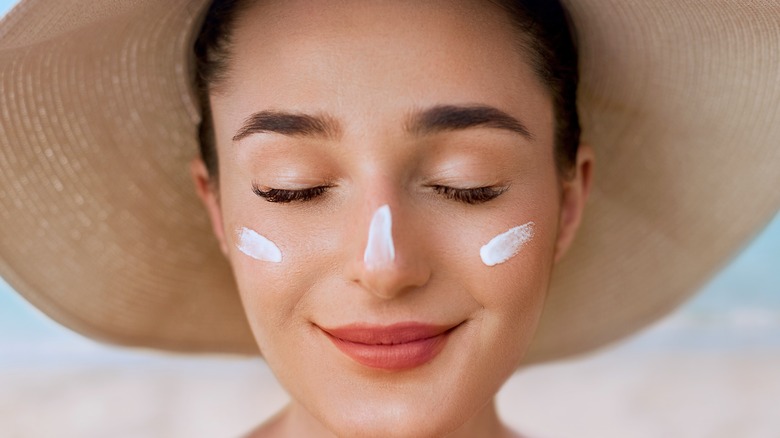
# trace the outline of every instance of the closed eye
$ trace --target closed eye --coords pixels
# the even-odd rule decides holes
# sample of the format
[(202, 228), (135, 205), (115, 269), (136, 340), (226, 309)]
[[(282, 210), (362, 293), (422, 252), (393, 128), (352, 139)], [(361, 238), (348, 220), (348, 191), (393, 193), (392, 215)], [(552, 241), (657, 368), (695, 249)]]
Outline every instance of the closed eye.
[[(496, 198), (506, 191), (506, 187), (494, 187), (490, 186), (464, 189), (438, 185), (432, 186), (432, 188), (439, 194), (448, 199), (467, 204), (477, 204), (484, 203)], [(295, 190), (270, 188), (266, 190), (262, 190), (257, 184), (253, 183), (252, 190), (255, 194), (269, 202), (278, 203), (305, 202), (321, 196), (326, 193), (331, 186), (327, 185)]]
[(255, 183), (252, 184), (252, 190), (255, 194), (269, 202), (278, 203), (304, 202), (309, 201), (322, 195), (331, 187), (329, 186), (320, 186), (303, 189), (294, 190), (270, 188), (266, 190), (261, 190), (259, 186)]
[(477, 204), (484, 203), (496, 198), (506, 191), (507, 187), (492, 187), (494, 186), (471, 188), (463, 189), (446, 186), (436, 185), (431, 186), (437, 193), (449, 199), (468, 204)]

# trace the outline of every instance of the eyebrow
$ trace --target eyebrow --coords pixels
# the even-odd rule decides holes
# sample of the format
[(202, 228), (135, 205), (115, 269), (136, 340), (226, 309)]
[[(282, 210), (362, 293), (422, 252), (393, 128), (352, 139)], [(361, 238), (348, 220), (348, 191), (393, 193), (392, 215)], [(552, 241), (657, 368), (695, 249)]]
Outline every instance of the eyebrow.
[(312, 136), (330, 138), (336, 138), (340, 132), (340, 126), (333, 118), (325, 115), (315, 115), (291, 113), (271, 110), (266, 110), (251, 114), (243, 123), (232, 139), (234, 143), (252, 134), (271, 132), (291, 136)]
[[(441, 105), (414, 112), (408, 117), (405, 126), (407, 131), (419, 135), (424, 135), (447, 131), (461, 130), (481, 126), (512, 131), (532, 140), (533, 136), (523, 123), (505, 112), (494, 107), (482, 105), (463, 106), (449, 105)], [(231, 140), (236, 142), (252, 134), (271, 132), (289, 136), (308, 136), (328, 138), (337, 138), (341, 132), (341, 127), (335, 118), (324, 114), (316, 115), (269, 110), (252, 113), (243, 123)]]
[(503, 111), (491, 106), (479, 105), (468, 106), (440, 105), (411, 114), (407, 121), (407, 130), (420, 135), (430, 134), (445, 131), (459, 130), (481, 126), (508, 130), (520, 134), (532, 141), (533, 136), (527, 127), (522, 122)]

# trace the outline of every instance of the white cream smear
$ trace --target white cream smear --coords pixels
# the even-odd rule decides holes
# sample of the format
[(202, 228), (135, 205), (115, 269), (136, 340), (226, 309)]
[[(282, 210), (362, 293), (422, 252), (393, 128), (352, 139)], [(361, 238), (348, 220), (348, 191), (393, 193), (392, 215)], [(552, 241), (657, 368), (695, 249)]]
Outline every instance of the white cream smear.
[(532, 239), (534, 232), (534, 222), (528, 222), (528, 223), (515, 227), (495, 237), (480, 249), (480, 256), (484, 264), (488, 266), (493, 266), (505, 262), (511, 258), (518, 254), (523, 245)]
[(392, 263), (395, 259), (395, 252), (392, 235), (392, 219), (389, 205), (383, 205), (377, 209), (372, 218), (369, 229), (368, 240), (363, 259), (365, 264), (368, 269), (374, 269), (383, 267)]
[(282, 262), (282, 255), (280, 249), (271, 241), (253, 230), (243, 227), (238, 232), (239, 240), (237, 244), (238, 249), (245, 254), (257, 260), (278, 263)]

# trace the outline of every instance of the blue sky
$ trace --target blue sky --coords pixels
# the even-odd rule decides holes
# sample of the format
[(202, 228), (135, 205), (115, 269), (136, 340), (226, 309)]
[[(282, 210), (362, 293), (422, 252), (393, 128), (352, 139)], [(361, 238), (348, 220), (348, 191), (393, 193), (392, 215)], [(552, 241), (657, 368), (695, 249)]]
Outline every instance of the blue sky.
[(10, 7), (16, 3), (16, 1), (4, 0), (0, 0), (0, 15), (4, 14), (6, 11), (10, 9)]

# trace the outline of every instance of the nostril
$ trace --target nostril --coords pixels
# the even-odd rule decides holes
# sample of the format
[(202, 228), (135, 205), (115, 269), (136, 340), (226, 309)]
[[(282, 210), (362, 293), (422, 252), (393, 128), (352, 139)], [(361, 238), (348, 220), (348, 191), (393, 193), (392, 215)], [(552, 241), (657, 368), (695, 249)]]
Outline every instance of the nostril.
[(389, 205), (383, 205), (377, 209), (373, 216), (370, 224), (367, 244), (364, 253), (363, 261), (367, 269), (378, 269), (392, 264), (395, 259), (395, 251), (392, 234), (392, 217)]

